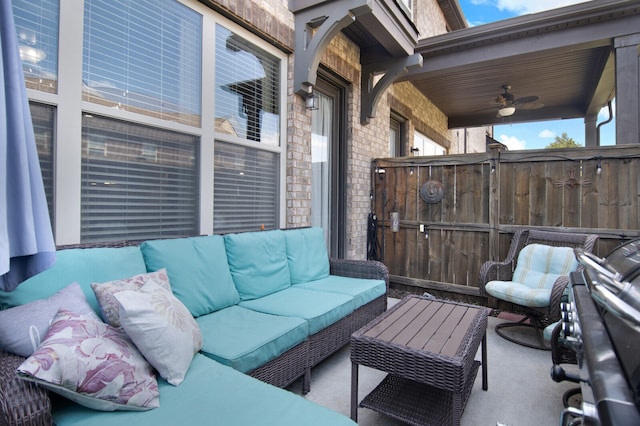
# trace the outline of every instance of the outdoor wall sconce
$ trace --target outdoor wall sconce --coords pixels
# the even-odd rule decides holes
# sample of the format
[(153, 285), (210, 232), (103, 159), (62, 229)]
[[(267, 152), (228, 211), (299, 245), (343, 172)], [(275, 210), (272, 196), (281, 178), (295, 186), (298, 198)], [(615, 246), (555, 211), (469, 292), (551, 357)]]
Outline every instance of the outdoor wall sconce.
[(597, 159), (596, 172), (597, 175), (600, 175), (602, 172), (601, 160), (599, 156)]
[(307, 93), (304, 99), (305, 99), (305, 108), (308, 110), (318, 110), (317, 99), (313, 91), (313, 89), (310, 85), (308, 95)]

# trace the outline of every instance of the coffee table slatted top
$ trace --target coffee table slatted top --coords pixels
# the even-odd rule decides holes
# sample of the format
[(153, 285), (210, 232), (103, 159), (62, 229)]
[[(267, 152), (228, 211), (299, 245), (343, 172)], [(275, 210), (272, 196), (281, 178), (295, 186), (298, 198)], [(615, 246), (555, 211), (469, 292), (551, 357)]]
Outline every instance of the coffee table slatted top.
[[(474, 358), (480, 344), (484, 340), (489, 310), (484, 307), (449, 301), (436, 300), (414, 295), (406, 297), (386, 312), (351, 335), (351, 362), (370, 367), (454, 392), (460, 392), (465, 389), (465, 385), (474, 365)], [(483, 345), (483, 388), (486, 388), (486, 350)]]
[(384, 322), (380, 322), (364, 333), (363, 336), (381, 340), (397, 345), (444, 356), (454, 357), (460, 348), (466, 333), (470, 328), (477, 315), (477, 309), (462, 305), (432, 303), (428, 300), (414, 298), (407, 301), (402, 309), (391, 312)]

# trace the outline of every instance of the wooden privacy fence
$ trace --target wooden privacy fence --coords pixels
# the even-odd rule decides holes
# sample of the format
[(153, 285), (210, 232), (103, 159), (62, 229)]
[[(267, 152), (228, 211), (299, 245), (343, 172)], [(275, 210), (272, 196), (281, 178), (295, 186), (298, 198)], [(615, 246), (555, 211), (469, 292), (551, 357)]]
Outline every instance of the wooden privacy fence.
[(418, 290), (445, 292), (454, 297), (469, 298), (479, 296), (478, 275), (483, 261), (505, 259), (513, 232), (519, 228), (533, 228), (563, 232), (595, 233), (600, 237), (594, 252), (602, 257), (623, 241), (640, 236), (640, 146), (634, 145), (593, 148), (553, 149), (523, 151), (501, 151), (496, 144), (486, 153), (377, 159), (372, 163), (372, 210), (378, 218), (377, 239), (379, 257), (389, 268), (392, 283)]

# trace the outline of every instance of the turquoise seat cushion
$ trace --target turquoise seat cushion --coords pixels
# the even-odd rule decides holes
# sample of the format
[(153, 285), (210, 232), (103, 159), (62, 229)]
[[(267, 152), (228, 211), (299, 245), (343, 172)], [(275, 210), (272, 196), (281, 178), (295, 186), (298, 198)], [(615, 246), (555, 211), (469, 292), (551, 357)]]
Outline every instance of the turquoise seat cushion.
[(314, 334), (350, 314), (355, 308), (353, 297), (343, 294), (324, 292), (306, 289), (295, 286), (286, 289), (258, 299), (241, 301), (239, 305), (259, 312), (278, 315), (303, 318), (308, 321), (310, 335)]
[(551, 289), (557, 278), (563, 275), (568, 275), (571, 271), (575, 271), (578, 267), (578, 263), (572, 248), (566, 247), (556, 247), (538, 244), (532, 244), (525, 247), (520, 251), (513, 277), (513, 281), (521, 283), (531, 288), (538, 288)]
[(551, 289), (534, 289), (522, 284), (510, 281), (490, 281), (484, 286), (487, 293), (499, 299), (517, 304), (522, 306), (535, 307), (548, 307), (550, 303)]
[(293, 317), (277, 316), (254, 311), (238, 306), (233, 306), (199, 317), (196, 320), (203, 335), (203, 347), (200, 351), (207, 356), (219, 362), (242, 372), (247, 373), (268, 362), (306, 339), (309, 333), (308, 323), (302, 318)]
[(303, 424), (307, 426), (355, 426), (354, 422), (344, 416), (305, 399), (291, 392), (267, 384), (214, 361), (201, 354), (196, 354), (183, 383), (176, 387), (159, 378), (160, 404), (158, 408), (144, 412), (103, 412), (92, 410), (73, 403), (57, 406), (53, 413), (53, 422), (58, 426), (122, 426), (126, 425), (147, 426), (192, 424), (197, 425), (208, 425), (212, 424), (230, 426), (265, 425), (296, 426)]
[(499, 299), (525, 306), (534, 307), (548, 307), (550, 302), (551, 291), (556, 280), (561, 276), (567, 275), (579, 267), (572, 248), (566, 247), (555, 247), (538, 244), (532, 244), (523, 248), (518, 255), (517, 265), (513, 275), (513, 281), (490, 281), (484, 286), (487, 293)]
[(328, 276), (330, 272), (330, 268), (328, 255), (324, 237), (324, 232), (322, 228), (303, 228), (299, 229), (292, 229), (285, 231), (287, 255), (290, 273), (291, 283), (294, 284), (304, 283), (324, 278)]
[(239, 301), (239, 296), (232, 279), (228, 265), (223, 237), (218, 235), (208, 236), (147, 241), (140, 246), (147, 268), (151, 272), (166, 268), (172, 290), (175, 295), (189, 310), (194, 317), (204, 315), (235, 304)]
[(355, 278), (330, 275), (324, 278), (309, 282), (300, 284), (296, 287), (305, 288), (311, 290), (343, 294), (353, 297), (354, 301), (354, 308), (358, 308), (368, 303), (377, 298), (386, 294), (386, 285), (385, 280)]
[(252, 300), (288, 288), (291, 284), (287, 258), (286, 243), (284, 231), (278, 230), (253, 232), (224, 235), (225, 242), (230, 270), (241, 300)]
[(0, 292), (0, 306), (4, 309), (28, 303), (35, 300), (46, 299), (73, 282), (77, 282), (83, 291), (90, 306), (98, 313), (100, 312), (97, 300), (91, 287), (91, 283), (98, 283), (128, 278), (135, 275), (147, 272), (140, 249), (136, 247), (69, 249), (56, 251), (56, 262), (52, 267), (25, 281), (13, 292)]

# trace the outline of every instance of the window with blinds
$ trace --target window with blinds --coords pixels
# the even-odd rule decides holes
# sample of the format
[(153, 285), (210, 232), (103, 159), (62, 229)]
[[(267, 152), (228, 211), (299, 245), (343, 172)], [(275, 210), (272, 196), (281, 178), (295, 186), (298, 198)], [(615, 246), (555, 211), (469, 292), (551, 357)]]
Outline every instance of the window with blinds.
[(89, 242), (123, 239), (138, 240), (163, 237), (194, 236), (198, 234), (198, 173), (195, 160), (198, 147), (198, 138), (194, 136), (85, 114), (82, 129), (81, 218), (81, 242)]
[(220, 25), (216, 25), (215, 80), (216, 91), (215, 96), (215, 127), (217, 132), (234, 136), (251, 141), (278, 146), (280, 142), (279, 128), (280, 114), (280, 60)]
[(200, 126), (201, 100), (202, 15), (174, 0), (85, 0), (84, 8), (83, 99), (95, 103), (193, 126)]
[(279, 154), (254, 148), (216, 141), (215, 145), (214, 178), (214, 233), (221, 233), (237, 232), (264, 229), (278, 229), (278, 211)]
[(57, 93), (58, 45), (59, 11), (59, 2), (55, 0), (12, 0), (11, 2), (17, 34), (20, 55), (23, 66), (26, 86), (31, 89), (52, 93)]
[(30, 107), (36, 144), (43, 181), (46, 198), (52, 227), (55, 223), (54, 218), (54, 137), (53, 133), (54, 129), (55, 107), (31, 102)]
[[(214, 232), (223, 233), (278, 228), (279, 214), (280, 153), (264, 149), (263, 145), (280, 146), (280, 74), (281, 60), (224, 27), (218, 24), (216, 28), (215, 77), (215, 120), (216, 140), (214, 146)], [(250, 143), (257, 142), (256, 147), (237, 144), (237, 137)]]

